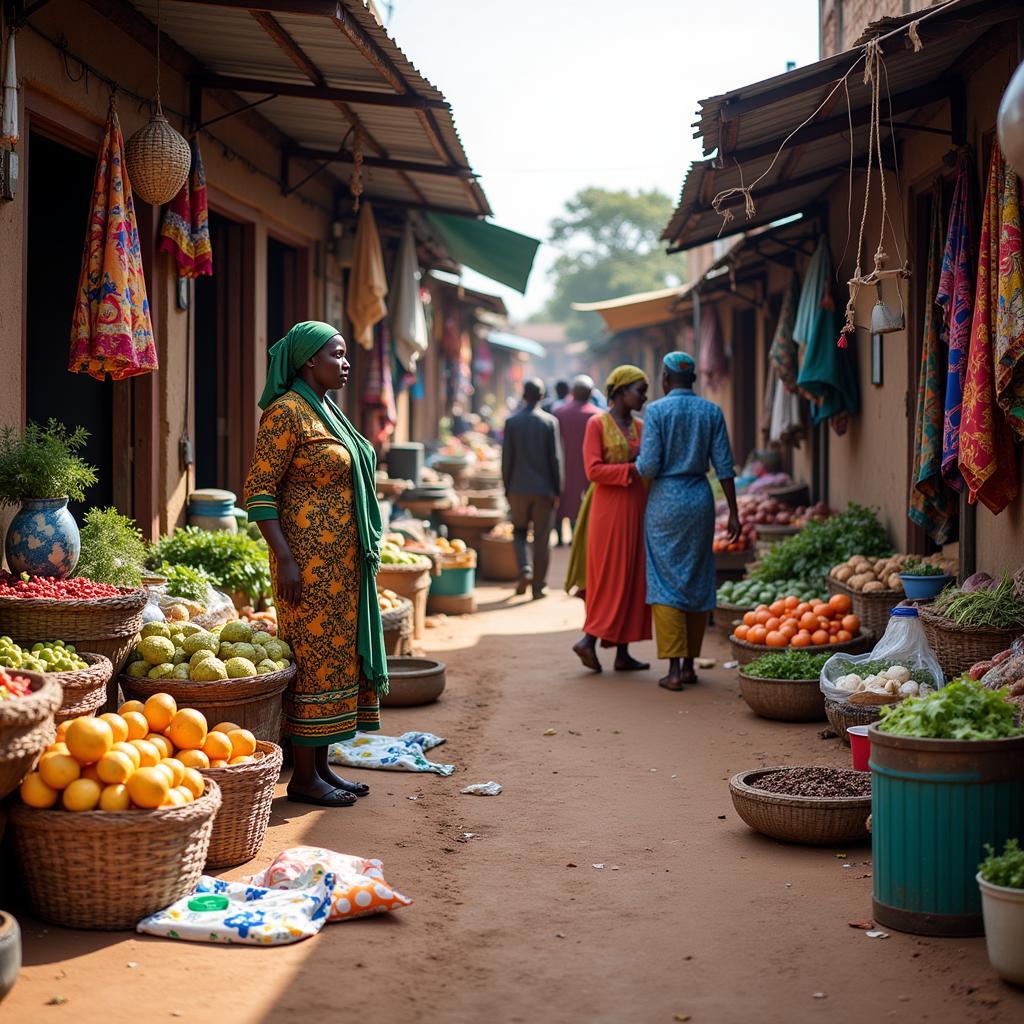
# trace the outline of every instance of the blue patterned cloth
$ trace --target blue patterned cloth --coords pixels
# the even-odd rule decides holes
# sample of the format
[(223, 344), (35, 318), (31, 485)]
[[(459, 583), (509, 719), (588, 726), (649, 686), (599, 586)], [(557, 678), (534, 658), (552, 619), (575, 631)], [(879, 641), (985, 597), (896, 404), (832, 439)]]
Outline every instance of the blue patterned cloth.
[(652, 480), (645, 517), (645, 541), (647, 561), (647, 603), (666, 605), (690, 612), (711, 611), (715, 606), (715, 567), (712, 549), (715, 517), (713, 497), (707, 475), (710, 466), (721, 480), (735, 478), (735, 468), (724, 417), (719, 406), (695, 395), (691, 389), (678, 388), (646, 408), (640, 454), (636, 464), (639, 474)]

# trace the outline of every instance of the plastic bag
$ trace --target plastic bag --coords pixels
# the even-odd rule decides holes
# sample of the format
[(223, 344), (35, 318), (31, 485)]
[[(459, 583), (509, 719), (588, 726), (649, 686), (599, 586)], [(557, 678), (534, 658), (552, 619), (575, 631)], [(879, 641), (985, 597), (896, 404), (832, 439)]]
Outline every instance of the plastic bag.
[[(870, 653), (861, 655), (836, 654), (826, 662), (820, 673), (820, 689), (825, 696), (836, 701), (849, 702), (857, 691), (841, 684), (846, 677), (856, 675), (866, 678), (881, 673), (885, 676), (875, 684), (879, 689), (886, 687), (889, 691), (888, 700), (879, 692), (873, 697), (875, 686), (865, 695), (852, 703), (883, 704), (908, 696), (917, 695), (917, 687), (924, 683), (935, 689), (944, 686), (944, 677), (941, 667), (929, 645), (915, 606), (898, 606), (893, 611), (886, 631)], [(866, 673), (859, 669), (877, 662), (886, 664)], [(900, 666), (906, 673), (893, 671), (886, 675), (884, 669)], [(897, 683), (895, 688), (888, 685), (891, 680)]]

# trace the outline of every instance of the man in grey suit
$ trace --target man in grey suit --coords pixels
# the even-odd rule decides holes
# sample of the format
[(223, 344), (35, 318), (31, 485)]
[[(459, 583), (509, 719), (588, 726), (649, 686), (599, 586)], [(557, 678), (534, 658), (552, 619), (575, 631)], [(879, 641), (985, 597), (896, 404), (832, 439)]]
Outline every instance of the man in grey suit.
[[(502, 453), (502, 475), (511, 510), (515, 550), (520, 574), (515, 593), (522, 595), (532, 586), (533, 598), (537, 599), (545, 596), (553, 513), (563, 486), (563, 457), (558, 421), (539, 407), (545, 393), (542, 381), (534, 379), (525, 383), (523, 396), (524, 406), (506, 420)], [(534, 536), (532, 568), (527, 545), (527, 536), (532, 525)]]

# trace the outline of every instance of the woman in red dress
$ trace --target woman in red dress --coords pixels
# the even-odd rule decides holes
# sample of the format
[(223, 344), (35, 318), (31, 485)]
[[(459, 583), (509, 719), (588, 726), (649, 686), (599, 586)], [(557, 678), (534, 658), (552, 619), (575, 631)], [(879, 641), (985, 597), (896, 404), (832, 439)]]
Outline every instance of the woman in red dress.
[(617, 671), (645, 670), (650, 666), (630, 656), (628, 644), (651, 638), (651, 614), (647, 604), (643, 523), (647, 486), (634, 468), (642, 437), (642, 423), (636, 415), (645, 404), (649, 383), (642, 369), (626, 364), (613, 370), (606, 383), (609, 412), (591, 418), (587, 425), (583, 451), (585, 468), (591, 485), (584, 500), (573, 541), (567, 589), (576, 588), (587, 604), (584, 635), (572, 648), (585, 666), (598, 673), (602, 670), (596, 649), (599, 640), (602, 646), (617, 648), (614, 666)]

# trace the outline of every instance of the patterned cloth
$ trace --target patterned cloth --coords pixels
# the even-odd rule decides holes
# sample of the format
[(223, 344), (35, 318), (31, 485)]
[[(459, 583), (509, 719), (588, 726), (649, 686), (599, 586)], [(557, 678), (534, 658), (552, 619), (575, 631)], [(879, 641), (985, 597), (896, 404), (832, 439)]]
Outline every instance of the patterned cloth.
[[(300, 396), (290, 391), (271, 405), (262, 418), (245, 491), (247, 499), (270, 500), (301, 573), (302, 595), (298, 607), (277, 600), (280, 635), (288, 639), (294, 650), (298, 671), (284, 698), (283, 728), (295, 744), (319, 746), (350, 739), (356, 732), (380, 729), (379, 701), (376, 690), (362, 675), (357, 647), (362, 567), (360, 539), (354, 511), (352, 458), (347, 448), (330, 432), (324, 422)], [(276, 558), (270, 551), (272, 575), (277, 580)]]
[(425, 752), (445, 742), (444, 738), (429, 733), (407, 732), (398, 737), (358, 734), (353, 738), (332, 745), (329, 750), (329, 763), (351, 767), (399, 771), (434, 773), (444, 776), (454, 774), (455, 765), (434, 763), (425, 758)]
[(68, 371), (86, 373), (102, 382), (107, 374), (119, 381), (159, 369), (130, 182), (124, 171), (124, 143), (115, 108), (111, 104), (94, 180), (92, 204), (72, 322)]
[(994, 344), (997, 401), (1007, 418), (1011, 428), (1018, 437), (1024, 437), (1024, 251), (1022, 247), (1019, 178), (1003, 160), (1003, 194), (998, 251), (998, 306)]
[(963, 490), (963, 479), (959, 471), (960, 431), (964, 381), (971, 330), (974, 279), (973, 228), (970, 200), (970, 159), (966, 153), (961, 155), (950, 213), (936, 302), (943, 307), (948, 347), (944, 410), (942, 457), (942, 474), (947, 483), (957, 491)]
[(717, 308), (713, 306), (700, 317), (700, 340), (698, 370), (703, 388), (716, 391), (721, 386), (728, 373), (729, 365), (719, 319)]
[(717, 405), (695, 395), (691, 389), (677, 388), (646, 408), (641, 448), (636, 467), (641, 475), (652, 480), (645, 516), (647, 603), (668, 605), (684, 611), (711, 611), (715, 606), (715, 566), (712, 548), (714, 529), (714, 502), (707, 476), (710, 464), (720, 480), (735, 478), (733, 458), (723, 413)]
[(1019, 252), (1019, 216), (1016, 175), (1006, 173), (1006, 166), (998, 145), (993, 145), (983, 214), (970, 342), (964, 386), (959, 442), (959, 468), (968, 488), (969, 500), (972, 504), (980, 500), (993, 514), (999, 514), (1017, 496), (1018, 484), (1013, 433), (996, 401), (995, 380), (1000, 308), (1013, 302), (1014, 270), (1012, 259), (1006, 262), (1007, 277), (1003, 274), (1002, 254), (1003, 218), (1007, 213), (1015, 217)]
[[(909, 519), (923, 529), (936, 544), (943, 545), (956, 539), (958, 503), (956, 494), (946, 484), (941, 474), (946, 367), (948, 363), (946, 329), (939, 307), (933, 301), (926, 303), (923, 334), (922, 364), (919, 372), (911, 494), (908, 512)], [(941, 188), (937, 188), (933, 197), (925, 288), (925, 295), (933, 297), (937, 294), (939, 273), (941, 268), (944, 233)]]
[(383, 323), (377, 332), (362, 396), (363, 407), (367, 412), (366, 434), (378, 444), (383, 444), (394, 431), (397, 420), (397, 414), (392, 376), (389, 331)]
[(193, 278), (213, 275), (212, 250), (209, 227), (206, 177), (197, 138), (192, 138), (192, 160), (190, 176), (175, 198), (165, 207), (160, 230), (160, 250), (171, 253), (175, 257), (179, 278)]
[(779, 381), (790, 390), (796, 390), (799, 365), (798, 352), (793, 333), (795, 326), (797, 306), (800, 298), (800, 282), (795, 271), (791, 276), (783, 300), (769, 352), (769, 359)]

